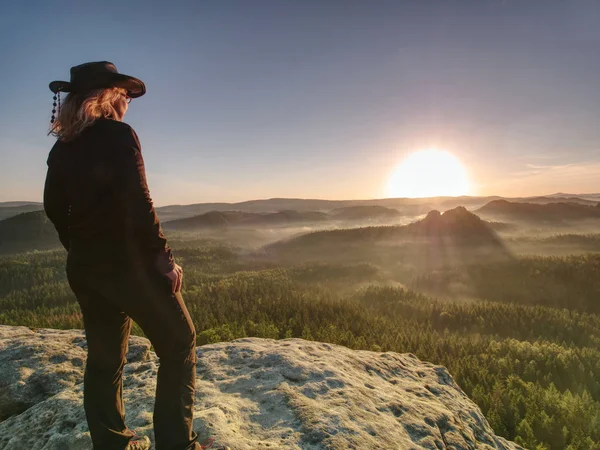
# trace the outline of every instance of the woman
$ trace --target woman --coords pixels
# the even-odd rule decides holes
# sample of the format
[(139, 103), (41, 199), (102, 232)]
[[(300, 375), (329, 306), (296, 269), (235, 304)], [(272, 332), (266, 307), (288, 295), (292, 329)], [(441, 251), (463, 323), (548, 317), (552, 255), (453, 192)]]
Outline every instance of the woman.
[[(145, 94), (145, 85), (141, 80), (119, 73), (114, 65), (108, 62), (91, 62), (71, 68), (71, 82), (56, 81), (49, 84), (56, 96), (50, 133), (58, 138), (50, 153), (44, 195), (44, 210), (57, 229), (60, 240), (68, 252), (67, 265), (68, 280), (81, 308), (88, 345), (88, 355), (84, 378), (84, 408), (95, 450), (145, 450), (151, 446), (148, 437), (139, 437), (125, 425), (122, 395), (122, 377), (132, 320), (139, 324), (152, 343), (160, 360), (154, 414), (156, 450), (200, 449), (209, 448), (200, 445), (192, 428), (196, 368), (195, 329), (181, 295), (182, 269), (174, 262), (149, 195), (139, 140), (131, 127), (122, 121), (131, 100)], [(69, 92), (64, 102), (60, 106), (60, 92)]]

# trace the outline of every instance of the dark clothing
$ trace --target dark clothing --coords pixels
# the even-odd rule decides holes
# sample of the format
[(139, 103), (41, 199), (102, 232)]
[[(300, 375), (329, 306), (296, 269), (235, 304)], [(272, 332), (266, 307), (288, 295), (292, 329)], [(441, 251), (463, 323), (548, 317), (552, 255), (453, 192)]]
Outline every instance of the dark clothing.
[(88, 345), (88, 356), (84, 378), (84, 407), (95, 450), (108, 450), (123, 449), (133, 434), (125, 425), (122, 395), (122, 377), (127, 351), (127, 345), (132, 319), (139, 325), (152, 343), (160, 362), (157, 379), (156, 400), (154, 408), (154, 426), (156, 450), (198, 449), (197, 434), (192, 431), (193, 409), (196, 369), (195, 330), (180, 293), (172, 295), (170, 281), (151, 267), (136, 266), (127, 268), (108, 265), (82, 265), (68, 261), (67, 269), (69, 282), (81, 306)]
[(90, 252), (107, 262), (121, 260), (146, 262), (150, 259), (154, 260), (162, 272), (170, 272), (173, 268), (172, 257), (154, 209), (147, 185), (140, 143), (134, 130), (128, 124), (108, 119), (99, 119), (83, 131), (79, 137), (69, 142), (57, 141), (51, 150), (48, 160), (48, 170), (44, 193), (44, 206), (46, 213), (57, 229), (61, 242), (66, 249), (85, 260)]
[(195, 345), (196, 333), (187, 309), (180, 294), (172, 294), (171, 281), (163, 275), (173, 269), (173, 260), (149, 195), (139, 141), (134, 131), (124, 123), (103, 119), (97, 121), (71, 142), (57, 142), (50, 153), (44, 196), (44, 207), (68, 253), (67, 270), (69, 283), (81, 307), (88, 346), (88, 355), (84, 379), (84, 407), (95, 450), (123, 450), (134, 433), (125, 426), (122, 396), (122, 377), (132, 318), (138, 324), (151, 341), (160, 360), (154, 414), (156, 450), (179, 450), (200, 448), (192, 428), (196, 365)]

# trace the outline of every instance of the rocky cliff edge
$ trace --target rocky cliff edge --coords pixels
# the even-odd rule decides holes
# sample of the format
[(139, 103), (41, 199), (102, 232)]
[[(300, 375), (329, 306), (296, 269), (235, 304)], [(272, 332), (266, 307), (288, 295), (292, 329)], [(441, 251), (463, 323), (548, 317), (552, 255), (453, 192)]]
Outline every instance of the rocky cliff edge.
[[(521, 449), (515, 444), (496, 436), (479, 409), (456, 384), (445, 368), (421, 361), (411, 354), (385, 353), (351, 350), (341, 346), (295, 339), (275, 340), (255, 338), (246, 338), (233, 341), (197, 347), (198, 357), (194, 428), (202, 437), (211, 436), (235, 450), (278, 449)], [(86, 340), (82, 330), (31, 329), (24, 327), (0, 326), (0, 450), (42, 449), (47, 450), (86, 450), (92, 449), (82, 404), (83, 377), (86, 355)], [(124, 378), (124, 395), (127, 423), (140, 434), (146, 434), (153, 440), (152, 413), (159, 359), (150, 350), (149, 340), (131, 336)]]

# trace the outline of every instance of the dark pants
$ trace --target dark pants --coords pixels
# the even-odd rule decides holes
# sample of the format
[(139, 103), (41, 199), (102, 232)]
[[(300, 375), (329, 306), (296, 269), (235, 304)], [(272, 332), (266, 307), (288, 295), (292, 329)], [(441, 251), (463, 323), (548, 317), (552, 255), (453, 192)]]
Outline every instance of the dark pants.
[(195, 342), (196, 332), (180, 293), (172, 295), (169, 280), (155, 269), (148, 266), (113, 262), (106, 264), (77, 261), (69, 255), (67, 270), (69, 283), (81, 307), (88, 346), (88, 355), (84, 378), (84, 407), (92, 439), (94, 450), (120, 450), (125, 448), (133, 433), (125, 424), (122, 394), (122, 377), (132, 319), (139, 325), (151, 342), (160, 360), (158, 372), (155, 405), (153, 414), (156, 450), (167, 450), (199, 449), (200, 445), (196, 443), (197, 435), (192, 429), (196, 366)]

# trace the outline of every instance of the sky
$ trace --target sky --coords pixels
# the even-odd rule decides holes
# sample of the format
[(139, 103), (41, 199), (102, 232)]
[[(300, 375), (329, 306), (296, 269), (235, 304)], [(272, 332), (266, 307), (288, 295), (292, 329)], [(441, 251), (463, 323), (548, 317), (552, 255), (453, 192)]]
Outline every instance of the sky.
[(416, 151), (433, 148), (445, 150), (459, 159), (468, 174), (471, 195), (529, 196), (559, 192), (584, 193), (600, 192), (600, 2), (596, 0), (363, 0), (304, 0), (76, 1), (22, 1), (3, 4), (0, 20), (0, 82), (3, 87), (0, 114), (0, 201), (41, 201), (48, 153), (55, 140), (47, 134), (53, 101), (48, 82), (69, 79), (69, 68), (86, 61), (112, 61), (120, 72), (143, 79), (148, 94), (132, 101), (125, 119), (140, 137), (152, 197), (156, 205), (238, 201), (278, 197), (337, 199), (364, 199), (389, 197), (389, 182), (401, 161)]

